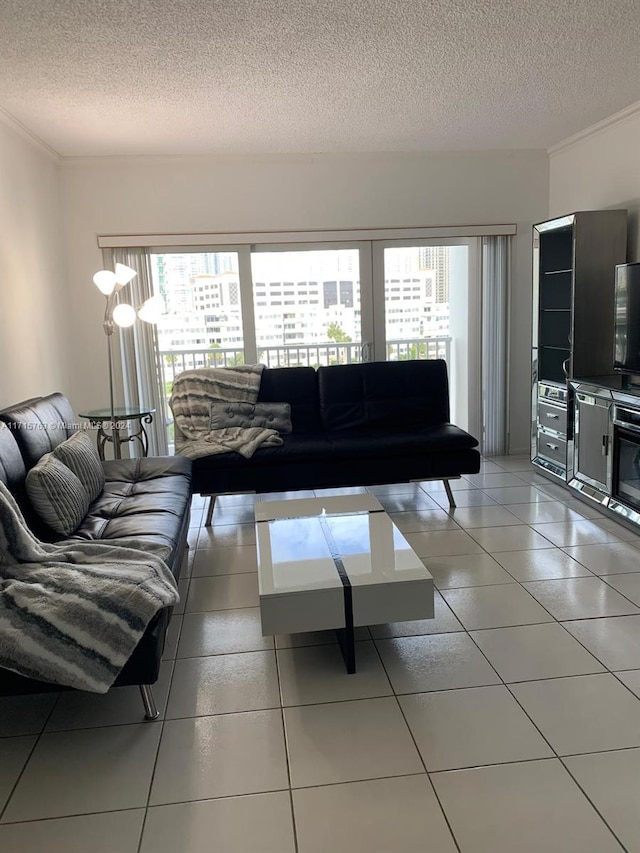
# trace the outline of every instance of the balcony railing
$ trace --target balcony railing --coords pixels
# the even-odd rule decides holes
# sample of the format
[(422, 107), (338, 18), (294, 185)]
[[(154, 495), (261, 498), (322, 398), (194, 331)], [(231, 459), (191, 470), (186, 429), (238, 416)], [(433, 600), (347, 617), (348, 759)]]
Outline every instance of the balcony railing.
[[(260, 362), (271, 368), (280, 367), (309, 366), (314, 367), (338, 364), (358, 363), (362, 361), (362, 348), (360, 343), (328, 343), (313, 345), (288, 345), (259, 348), (258, 356)], [(244, 351), (240, 348), (215, 348), (190, 350), (162, 350), (160, 354), (167, 396), (174, 378), (185, 370), (208, 367), (231, 367), (244, 364)], [(445, 337), (387, 341), (387, 361), (442, 358), (449, 364), (451, 337)]]

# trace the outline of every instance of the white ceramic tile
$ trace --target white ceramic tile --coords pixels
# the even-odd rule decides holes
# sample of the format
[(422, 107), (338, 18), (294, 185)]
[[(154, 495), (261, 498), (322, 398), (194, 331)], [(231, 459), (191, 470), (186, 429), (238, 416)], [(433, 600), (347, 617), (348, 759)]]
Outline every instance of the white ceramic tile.
[(505, 682), (514, 682), (600, 672), (604, 671), (604, 667), (591, 655), (561, 626), (554, 623), (546, 624), (494, 629), (473, 632), (472, 637)]
[[(434, 480), (422, 480), (417, 484), (423, 491), (432, 496), (435, 493), (446, 493), (443, 479), (436, 479)], [(474, 490), (478, 487), (473, 486), (465, 477), (453, 478), (448, 480), (450, 488), (452, 492), (465, 492), (470, 490)]]
[(576, 511), (569, 509), (563, 502), (549, 501), (541, 501), (543, 502), (530, 503), (510, 504), (505, 507), (510, 512), (524, 522), (528, 524), (535, 524), (557, 522), (567, 522), (580, 520), (581, 516)]
[(622, 853), (622, 849), (584, 795), (558, 760), (552, 759), (509, 764), (433, 774), (432, 781), (461, 851), (465, 853), (583, 853)]
[(394, 851), (409, 853), (428, 850), (434, 853), (456, 853), (457, 849), (429, 781), (425, 774), (293, 790), (293, 797), (299, 853), (355, 853), (361, 851), (368, 853), (388, 853)]
[(268, 793), (154, 807), (150, 808), (147, 815), (140, 853), (211, 853), (218, 850), (222, 853), (296, 853), (290, 799), (288, 792)]
[(618, 591), (628, 599), (638, 605), (640, 605), (640, 572), (635, 573), (606, 576), (606, 583)]
[(471, 587), (507, 583), (514, 583), (514, 578), (500, 566), (494, 557), (484, 553), (479, 553), (470, 555), (459, 555), (424, 558), (423, 561), (432, 575), (436, 586), (440, 589)]
[(0, 737), (15, 737), (23, 735), (40, 733), (57, 700), (59, 694), (55, 692), (49, 693), (0, 697)]
[(596, 505), (591, 502), (584, 501), (570, 495), (560, 499), (570, 509), (576, 512), (583, 517), (595, 520), (599, 520), (603, 518), (603, 515)]
[(591, 619), (564, 622), (564, 627), (584, 646), (609, 669), (623, 670), (637, 668), (640, 664), (640, 616), (627, 616), (623, 617)]
[(523, 582), (559, 578), (587, 576), (593, 576), (590, 571), (563, 551), (554, 547), (543, 549), (500, 552), (495, 555), (495, 559), (502, 566), (518, 581)]
[(640, 670), (630, 670), (625, 672), (616, 672), (615, 674), (622, 683), (637, 696), (640, 698)]
[(430, 619), (392, 623), (374, 626), (370, 626), (371, 635), (376, 639), (395, 637), (457, 632), (464, 629), (442, 597), (438, 592), (434, 590), (434, 618)]
[(504, 473), (508, 470), (506, 468), (496, 463), (491, 459), (484, 457), (480, 461), (480, 469), (479, 474), (485, 474)]
[(392, 695), (392, 689), (373, 643), (373, 641), (355, 643), (356, 671), (353, 675), (346, 672), (343, 657), (338, 644), (281, 649), (277, 653), (282, 704), (286, 706), (312, 704), (327, 702), (362, 699)]
[(262, 637), (259, 607), (234, 610), (220, 610), (207, 613), (185, 614), (178, 652), (178, 658), (184, 658), (252, 651), (267, 650), (274, 647), (273, 637)]
[(258, 583), (257, 573), (247, 573), (245, 574), (234, 574), (206, 577), (195, 577), (191, 579), (188, 596), (186, 601), (185, 612), (189, 613), (255, 607), (259, 606)]
[(422, 558), (464, 554), (482, 553), (482, 549), (465, 531), (440, 531), (413, 533), (408, 533), (405, 537), (416, 554)]
[(638, 527), (634, 525), (630, 528), (623, 525), (610, 518), (603, 518), (594, 519), (594, 523), (606, 530), (614, 534), (618, 540), (625, 541), (632, 541), (637, 543), (640, 531)]
[[(254, 506), (255, 503), (259, 496), (254, 493), (230, 493), (217, 496), (216, 503), (223, 507), (237, 506), (239, 505), (250, 506)], [(208, 499), (206, 499), (207, 505), (208, 507)]]
[(174, 606), (173, 615), (181, 615), (184, 611), (185, 603), (187, 598), (190, 580), (188, 579), (183, 579), (178, 581), (178, 587), (179, 599), (178, 603)]
[[(420, 484), (407, 482), (406, 483), (386, 484), (376, 485), (367, 487), (367, 491), (379, 497), (390, 495), (409, 494), (420, 496), (424, 494)], [(443, 488), (441, 481), (436, 481), (440, 484), (440, 488)]]
[(593, 544), (600, 544), (608, 542), (617, 541), (615, 535), (609, 531), (605, 530), (587, 518), (574, 521), (562, 522), (553, 522), (533, 525), (533, 529), (540, 533), (548, 539), (555, 545), (559, 547), (577, 546)]
[(162, 727), (156, 724), (143, 723), (139, 725), (129, 725), (42, 734), (37, 744), (3, 816), (3, 822), (13, 822), (143, 807), (146, 803)]
[(151, 793), (150, 805), (156, 805), (288, 789), (288, 779), (281, 711), (272, 710), (238, 714), (228, 714), (165, 722)]
[(504, 686), (491, 686), (402, 696), (399, 701), (428, 772), (549, 757), (554, 754), (509, 692)]
[(30, 755), (36, 740), (35, 736), (8, 737), (0, 740), (0, 815)]
[(255, 520), (254, 509), (254, 505), (240, 504), (233, 505), (227, 504), (223, 504), (216, 500), (212, 521), (213, 526), (235, 525), (242, 524), (253, 524)]
[(292, 788), (304, 787), (393, 776), (421, 773), (424, 769), (397, 702), (394, 698), (377, 698), (350, 702), (341, 702), (285, 708), (284, 715)]
[(520, 477), (522, 472), (535, 472), (539, 469), (532, 465), (528, 455), (514, 455), (510, 456), (489, 457), (488, 461), (496, 465), (503, 470), (510, 472), (515, 473)]
[(314, 489), (313, 493), (315, 497), (329, 497), (353, 495), (360, 495), (367, 494), (368, 490), (366, 487), (361, 487), (357, 486), (355, 487), (340, 487), (334, 488)]
[(524, 503), (528, 503), (554, 500), (554, 498), (537, 488), (523, 484), (519, 486), (493, 488), (485, 489), (486, 494), (498, 503), (504, 505)]
[(517, 517), (503, 507), (496, 505), (494, 506), (458, 507), (450, 510), (450, 515), (462, 528), (467, 529), (498, 526), (519, 525), (522, 523)]
[(137, 853), (145, 812), (143, 808), (123, 811), (112, 812), (10, 824), (0, 826), (0, 849), (9, 853), (115, 853)]
[(279, 707), (279, 700), (275, 654), (271, 650), (236, 654), (176, 660), (167, 713), (167, 719), (258, 710)]
[(418, 492), (412, 493), (404, 493), (385, 495), (377, 495), (381, 504), (387, 513), (396, 513), (422, 511), (438, 511), (441, 509), (436, 502), (431, 499), (424, 491), (420, 490)]
[(528, 526), (523, 525), (511, 526), (480, 528), (471, 530), (470, 534), (488, 553), (497, 553), (502, 551), (525, 550), (544, 548), (549, 548), (551, 542)]
[(178, 643), (182, 626), (182, 616), (172, 615), (171, 620), (165, 638), (165, 642), (162, 660), (172, 660), (176, 658)]
[[(134, 686), (112, 688), (107, 694), (98, 694), (80, 691), (70, 691), (61, 693), (59, 700), (45, 727), (46, 732), (76, 729), (89, 729), (98, 727), (137, 723), (145, 723), (144, 708), (139, 688)], [(164, 717), (173, 667), (173, 661), (165, 661), (161, 664), (159, 679), (151, 688), (161, 717)]]
[(309, 498), (313, 498), (315, 495), (313, 490), (306, 489), (304, 490), (297, 490), (262, 493), (256, 496), (256, 502), (265, 502), (278, 501), (295, 500)]
[(192, 575), (195, 577), (257, 572), (257, 550), (255, 545), (245, 545), (236, 547), (222, 548), (209, 548), (196, 551), (192, 568)]
[(607, 673), (516, 684), (510, 688), (519, 702), (558, 755), (568, 755), (640, 746), (640, 700), (626, 689), (613, 675)]
[(547, 481), (539, 486), (540, 490), (543, 491), (557, 499), (562, 501), (570, 495), (570, 493), (565, 486), (558, 483), (552, 483)]
[(536, 600), (558, 620), (581, 619), (588, 619), (600, 617), (629, 615), (640, 612), (639, 609), (597, 577), (570, 578), (538, 581), (525, 583), (524, 586)]
[[(458, 508), (481, 506), (497, 506), (497, 502), (490, 497), (484, 492), (478, 489), (470, 489), (465, 491), (457, 491), (455, 494), (455, 503)], [(446, 491), (442, 490), (429, 493), (434, 501), (445, 510), (451, 509)]]
[(452, 633), (427, 636), (406, 637), (376, 641), (386, 670), (396, 693), (401, 694), (496, 684), (500, 679), (466, 633)]
[[(337, 636), (335, 630), (327, 630), (325, 631), (303, 632), (292, 634), (281, 634), (275, 635), (275, 643), (277, 649), (286, 648), (293, 648), (307, 646), (334, 644)], [(356, 627), (354, 631), (355, 642), (359, 642), (371, 639), (369, 628), (365, 627)]]
[(443, 590), (442, 595), (467, 630), (504, 627), (508, 626), (533, 624), (553, 621), (553, 617), (542, 607), (517, 583), (458, 589)]
[(256, 543), (254, 524), (232, 524), (230, 525), (219, 525), (207, 527), (203, 526), (201, 529), (197, 545), (198, 549), (230, 547), (253, 545)]
[(630, 749), (570, 757), (565, 759), (565, 765), (629, 853), (640, 853), (640, 811), (638, 807), (640, 800), (640, 749)]
[(515, 472), (520, 479), (529, 484), (538, 487), (543, 487), (551, 484), (548, 478), (540, 473), (540, 469), (532, 465), (530, 469)]
[(480, 473), (463, 475), (463, 479), (466, 479), (471, 485), (484, 490), (492, 488), (513, 487), (518, 487), (522, 485), (522, 481), (515, 474), (502, 471), (498, 473)]
[(606, 575), (620, 573), (637, 572), (640, 568), (640, 551), (628, 542), (615, 542), (613, 543), (587, 545), (563, 548), (567, 553), (597, 575)]
[(454, 529), (455, 530), (459, 529), (458, 525), (454, 519), (443, 509), (437, 509), (433, 510), (393, 512), (389, 514), (396, 527), (402, 532), (407, 533), (432, 530)]

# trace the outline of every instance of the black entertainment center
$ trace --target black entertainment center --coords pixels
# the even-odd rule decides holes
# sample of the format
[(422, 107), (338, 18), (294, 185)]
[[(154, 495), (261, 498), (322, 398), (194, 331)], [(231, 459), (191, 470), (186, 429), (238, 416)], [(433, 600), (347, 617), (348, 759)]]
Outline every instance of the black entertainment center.
[(619, 519), (640, 526), (640, 263), (626, 264), (627, 210), (581, 211), (534, 226), (534, 277), (532, 364), (532, 461), (541, 471)]

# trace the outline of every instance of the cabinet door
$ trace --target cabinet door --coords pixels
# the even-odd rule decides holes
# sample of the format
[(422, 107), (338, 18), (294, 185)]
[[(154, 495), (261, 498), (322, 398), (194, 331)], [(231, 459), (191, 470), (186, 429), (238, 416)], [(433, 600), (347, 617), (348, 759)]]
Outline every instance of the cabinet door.
[(610, 401), (578, 392), (575, 402), (575, 447), (574, 476), (585, 482), (607, 488), (608, 456), (610, 448), (609, 434), (610, 430)]

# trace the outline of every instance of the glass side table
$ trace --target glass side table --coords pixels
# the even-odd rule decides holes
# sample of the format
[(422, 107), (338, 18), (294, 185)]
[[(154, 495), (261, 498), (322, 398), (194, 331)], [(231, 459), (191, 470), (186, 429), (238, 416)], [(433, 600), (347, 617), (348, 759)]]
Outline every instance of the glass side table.
[[(144, 456), (148, 456), (148, 437), (144, 426), (153, 423), (154, 408), (114, 407), (113, 412), (114, 420), (112, 424), (112, 412), (110, 408), (91, 410), (78, 415), (88, 420), (93, 426), (98, 428), (96, 438), (98, 452), (101, 460), (105, 461), (105, 446), (109, 443), (113, 445), (114, 459), (121, 459), (121, 446), (129, 442), (138, 442)], [(126, 426), (129, 421), (132, 425), (131, 430)]]

